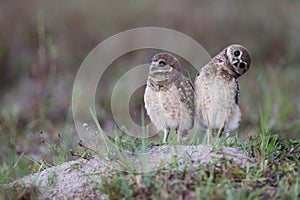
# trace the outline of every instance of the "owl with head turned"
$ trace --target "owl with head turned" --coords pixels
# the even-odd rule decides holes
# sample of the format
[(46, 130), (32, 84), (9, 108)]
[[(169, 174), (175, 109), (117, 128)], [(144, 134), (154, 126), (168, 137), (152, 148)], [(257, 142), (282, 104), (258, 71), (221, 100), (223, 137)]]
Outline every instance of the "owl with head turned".
[(175, 130), (177, 134), (177, 140), (179, 143), (182, 136), (187, 136), (189, 130), (193, 128), (194, 120), (194, 89), (190, 79), (186, 78), (181, 72), (181, 67), (177, 58), (168, 53), (159, 53), (154, 55), (151, 61), (144, 97), (145, 108), (149, 117), (158, 130), (164, 132), (163, 143), (167, 143), (168, 137), (171, 129)]
[(234, 131), (238, 128), (241, 117), (241, 112), (238, 103), (239, 89), (238, 78), (249, 70), (251, 63), (251, 59), (249, 51), (241, 45), (234, 44), (227, 47), (214, 57), (213, 57), (211, 61), (202, 68), (196, 77), (194, 84), (195, 86), (195, 121), (201, 126), (207, 129), (207, 136), (209, 141), (210, 135), (215, 135), (219, 138), (224, 132), (227, 133)]

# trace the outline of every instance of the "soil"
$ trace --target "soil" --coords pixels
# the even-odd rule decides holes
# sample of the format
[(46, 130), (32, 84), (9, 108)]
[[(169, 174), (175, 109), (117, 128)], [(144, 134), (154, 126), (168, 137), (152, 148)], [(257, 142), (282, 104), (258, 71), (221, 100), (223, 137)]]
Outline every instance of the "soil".
[(87, 159), (79, 159), (74, 161), (70, 161), (54, 167), (49, 168), (41, 172), (30, 175), (7, 185), (10, 189), (12, 187), (16, 188), (20, 185), (36, 186), (38, 189), (39, 199), (109, 199), (105, 194), (101, 194), (100, 187), (102, 183), (101, 177), (110, 177), (119, 170), (137, 173), (149, 172), (163, 168), (170, 168), (175, 162), (178, 170), (188, 167), (194, 169), (225, 158), (233, 161), (242, 166), (250, 164), (256, 164), (255, 159), (239, 148), (227, 147), (223, 147), (219, 149), (213, 149), (213, 147), (208, 145), (200, 145), (198, 146), (177, 146), (176, 148), (171, 146), (154, 146), (150, 148), (148, 152), (143, 154), (123, 153), (121, 158), (120, 154), (110, 155), (106, 157), (100, 156)]

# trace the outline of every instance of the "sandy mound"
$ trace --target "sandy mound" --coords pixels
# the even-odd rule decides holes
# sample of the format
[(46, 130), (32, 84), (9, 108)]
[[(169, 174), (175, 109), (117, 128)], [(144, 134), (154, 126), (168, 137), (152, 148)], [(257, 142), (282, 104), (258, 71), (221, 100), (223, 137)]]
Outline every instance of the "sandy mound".
[(103, 158), (95, 157), (88, 160), (84, 159), (79, 159), (75, 161), (71, 161), (45, 170), (39, 173), (31, 175), (7, 185), (8, 188), (17, 188), (27, 186), (29, 187), (36, 186), (40, 199), (61, 199), (65, 198), (70, 199), (107, 199), (106, 195), (101, 194), (99, 187), (102, 183), (101, 177), (110, 177), (118, 170), (127, 171), (137, 173), (158, 170), (162, 168), (169, 168), (171, 164), (177, 163), (176, 164), (178, 170), (188, 167), (190, 169), (196, 169), (224, 158), (229, 159), (243, 166), (249, 164), (255, 164), (255, 159), (250, 156), (239, 148), (225, 147), (216, 150), (209, 146), (199, 145), (201, 146), (185, 146), (169, 147), (171, 146), (158, 147), (158, 146), (150, 148), (148, 152), (144, 154), (116, 154), (115, 156), (101, 157)]

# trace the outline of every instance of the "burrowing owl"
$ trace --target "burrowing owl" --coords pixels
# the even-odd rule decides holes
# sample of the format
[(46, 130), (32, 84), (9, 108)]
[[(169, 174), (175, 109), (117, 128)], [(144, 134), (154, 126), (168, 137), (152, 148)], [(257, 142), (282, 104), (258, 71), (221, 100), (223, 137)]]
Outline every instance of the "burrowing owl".
[(170, 129), (175, 129), (177, 136), (177, 141), (179, 142), (181, 136), (186, 135), (188, 131), (193, 127), (194, 121), (194, 91), (193, 86), (190, 80), (182, 75), (179, 61), (172, 55), (168, 53), (160, 53), (153, 56), (151, 64), (144, 96), (145, 107), (151, 120), (159, 131), (164, 131), (163, 143), (167, 142)]
[(239, 86), (238, 83), (237, 78), (249, 70), (251, 62), (250, 54), (246, 48), (240, 45), (234, 44), (236, 45), (230, 45), (213, 58), (210, 62), (203, 67), (195, 79), (195, 119), (208, 130), (208, 140), (211, 132), (217, 132), (217, 136), (220, 137), (223, 132), (230, 132), (236, 130), (238, 127), (241, 116), (240, 109), (238, 105)]

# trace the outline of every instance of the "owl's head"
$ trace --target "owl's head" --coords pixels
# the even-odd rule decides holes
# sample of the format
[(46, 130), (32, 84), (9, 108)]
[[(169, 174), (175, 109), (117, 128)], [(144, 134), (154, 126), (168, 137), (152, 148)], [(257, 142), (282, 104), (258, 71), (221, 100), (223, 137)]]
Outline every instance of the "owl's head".
[(225, 53), (228, 59), (229, 63), (236, 74), (240, 76), (249, 70), (251, 62), (251, 59), (249, 51), (244, 47), (240, 45), (235, 44), (229, 46), (225, 49)]
[(174, 70), (180, 72), (180, 64), (177, 58), (172, 55), (168, 53), (159, 53), (154, 55), (151, 61), (150, 70), (151, 71), (167, 72), (171, 72)]

